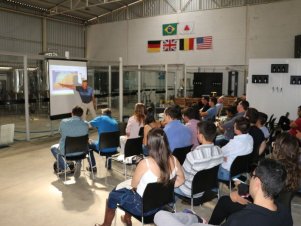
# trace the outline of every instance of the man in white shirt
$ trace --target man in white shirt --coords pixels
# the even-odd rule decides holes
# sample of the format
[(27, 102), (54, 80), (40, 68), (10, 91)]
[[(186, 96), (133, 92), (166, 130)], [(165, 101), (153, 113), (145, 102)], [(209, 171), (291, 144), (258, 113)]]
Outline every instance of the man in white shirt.
[(246, 155), (251, 153), (253, 149), (253, 138), (248, 133), (249, 127), (250, 129), (250, 124), (249, 120), (243, 117), (242, 117), (235, 119), (234, 129), (234, 133), (237, 135), (232, 139), (230, 140), (228, 144), (223, 147), (222, 146), (223, 157), (224, 155), (224, 160), (219, 169), (218, 175), (218, 179), (223, 180), (229, 180), (230, 174), (230, 169), (233, 162), (237, 156), (241, 156)]

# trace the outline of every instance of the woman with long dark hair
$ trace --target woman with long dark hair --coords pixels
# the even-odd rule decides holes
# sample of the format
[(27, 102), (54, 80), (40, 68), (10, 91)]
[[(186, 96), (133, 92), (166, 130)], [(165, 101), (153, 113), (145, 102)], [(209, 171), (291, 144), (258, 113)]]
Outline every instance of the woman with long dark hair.
[[(159, 182), (166, 184), (173, 178), (176, 177), (175, 186), (176, 187), (180, 186), (184, 181), (184, 175), (180, 164), (175, 157), (172, 156), (165, 133), (162, 129), (152, 129), (148, 135), (148, 139), (149, 156), (142, 160), (138, 165), (135, 171), (131, 183), (131, 187), (134, 189), (123, 188), (118, 190), (114, 189), (109, 195), (107, 202), (106, 210), (103, 224), (95, 224), (95, 226), (110, 226), (115, 215), (115, 211), (118, 204), (129, 212), (135, 215), (141, 215), (142, 197), (145, 189), (148, 183)], [(132, 225), (131, 220), (131, 215), (126, 213), (122, 218), (122, 220), (127, 226)], [(147, 215), (154, 213), (152, 211), (144, 215)]]

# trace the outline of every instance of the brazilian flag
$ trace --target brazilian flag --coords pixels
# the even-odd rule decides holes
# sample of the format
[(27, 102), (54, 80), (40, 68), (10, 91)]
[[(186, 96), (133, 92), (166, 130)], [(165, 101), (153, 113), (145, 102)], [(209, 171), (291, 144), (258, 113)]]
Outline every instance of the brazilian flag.
[(176, 35), (177, 33), (177, 23), (173, 23), (171, 24), (163, 24), (162, 26), (162, 30), (163, 36), (172, 35)]

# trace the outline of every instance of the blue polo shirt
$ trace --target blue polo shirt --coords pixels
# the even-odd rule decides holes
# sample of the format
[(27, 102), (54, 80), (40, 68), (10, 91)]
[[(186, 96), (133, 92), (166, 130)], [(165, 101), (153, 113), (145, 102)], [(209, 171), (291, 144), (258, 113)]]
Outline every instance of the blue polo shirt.
[(192, 133), (190, 129), (182, 124), (180, 121), (181, 120), (174, 120), (170, 122), (165, 126), (164, 130), (167, 136), (170, 148), (172, 152), (173, 152), (175, 148), (187, 147), (188, 146), (192, 145)]
[(210, 120), (216, 119), (215, 118), (217, 114), (217, 110), (216, 106), (209, 108), (206, 112), (209, 114), (203, 117), (203, 118), (205, 121)]
[[(106, 115), (102, 115), (95, 118), (89, 122), (92, 127), (97, 128), (99, 136), (103, 133), (106, 132), (114, 132), (119, 130), (118, 124), (116, 120), (111, 117)], [(116, 148), (107, 148), (102, 150), (104, 152), (115, 152), (116, 150)], [(97, 150), (99, 150), (99, 139), (95, 142)]]
[(92, 101), (93, 93), (93, 89), (91, 87), (87, 87), (87, 89), (83, 89), (82, 86), (76, 86), (76, 90), (78, 91), (80, 96), (83, 103), (90, 103)]
[(80, 117), (74, 116), (70, 118), (63, 119), (60, 124), (59, 131), (61, 135), (60, 141), (59, 144), (59, 151), (63, 156), (65, 146), (65, 142), (66, 136), (72, 137), (83, 136), (87, 134), (89, 129), (87, 123), (83, 121)]

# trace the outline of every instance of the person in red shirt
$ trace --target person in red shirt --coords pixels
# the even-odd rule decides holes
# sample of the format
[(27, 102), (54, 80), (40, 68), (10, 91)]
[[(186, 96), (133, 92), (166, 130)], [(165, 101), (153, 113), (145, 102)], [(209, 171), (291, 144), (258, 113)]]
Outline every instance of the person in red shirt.
[(298, 108), (298, 113), (297, 111), (298, 117), (294, 122), (293, 120), (290, 124), (291, 129), (289, 131), (290, 134), (294, 136), (296, 136), (297, 132), (297, 131), (301, 131), (301, 104)]

